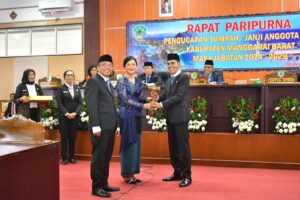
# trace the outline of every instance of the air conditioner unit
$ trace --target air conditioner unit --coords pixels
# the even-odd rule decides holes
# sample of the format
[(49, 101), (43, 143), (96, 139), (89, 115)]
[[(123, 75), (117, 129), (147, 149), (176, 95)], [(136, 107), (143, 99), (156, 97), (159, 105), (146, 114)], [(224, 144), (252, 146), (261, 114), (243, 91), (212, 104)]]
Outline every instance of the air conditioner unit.
[(39, 0), (38, 3), (38, 10), (41, 12), (54, 12), (52, 11), (58, 12), (63, 11), (67, 11), (72, 9), (72, 0)]

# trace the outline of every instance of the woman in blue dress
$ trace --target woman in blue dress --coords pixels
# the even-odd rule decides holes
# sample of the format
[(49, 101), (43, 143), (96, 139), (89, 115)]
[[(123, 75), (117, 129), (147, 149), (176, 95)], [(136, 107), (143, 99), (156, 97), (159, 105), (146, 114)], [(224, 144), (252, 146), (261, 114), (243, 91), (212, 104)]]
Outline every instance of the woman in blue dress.
[(125, 75), (118, 79), (117, 87), (117, 91), (120, 102), (119, 108), (120, 126), (121, 139), (120, 148), (121, 174), (127, 184), (134, 184), (141, 181), (133, 175), (140, 173), (140, 159), (141, 127), (141, 112), (142, 108), (150, 110), (152, 109), (150, 103), (146, 103), (145, 99), (141, 98), (142, 88), (142, 82), (139, 78), (135, 77), (137, 66), (137, 62), (135, 58), (131, 56), (129, 56), (124, 59), (123, 66), (125, 69)]

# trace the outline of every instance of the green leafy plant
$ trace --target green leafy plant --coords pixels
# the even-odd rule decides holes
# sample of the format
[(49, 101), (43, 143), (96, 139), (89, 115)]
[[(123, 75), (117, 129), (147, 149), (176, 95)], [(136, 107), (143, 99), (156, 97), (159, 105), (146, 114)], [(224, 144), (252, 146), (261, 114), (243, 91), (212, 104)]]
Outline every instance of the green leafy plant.
[(164, 110), (161, 109), (159, 110), (154, 111), (154, 112), (153, 116), (147, 115), (146, 118), (148, 120), (148, 124), (151, 125), (152, 125), (152, 130), (162, 132), (162, 131), (166, 131), (167, 130), (166, 125), (166, 115)]
[(234, 101), (230, 100), (228, 101), (227, 106), (231, 114), (232, 118), (232, 126), (234, 129), (236, 134), (241, 133), (254, 133), (256, 129), (260, 128), (259, 127), (258, 122), (259, 117), (259, 113), (261, 110), (263, 106), (259, 105), (256, 109), (255, 107), (253, 99), (249, 97), (244, 97), (240, 96), (233, 100)]
[(198, 96), (197, 98), (192, 98), (189, 103), (190, 119), (188, 127), (189, 131), (194, 132), (203, 132), (205, 131), (205, 127), (207, 123), (206, 118), (207, 120), (207, 112), (206, 114), (207, 106), (207, 101), (203, 98)]
[(86, 98), (84, 98), (82, 104), (82, 110), (80, 114), (79, 129), (83, 130), (87, 130), (88, 129), (88, 125), (89, 117), (87, 109), (87, 102)]
[[(189, 131), (194, 132), (203, 132), (205, 131), (205, 127), (207, 123), (206, 119), (207, 117), (206, 111), (207, 109), (207, 103), (205, 99), (200, 97), (196, 97), (198, 98), (194, 98), (189, 101), (189, 105), (190, 119), (188, 129), (189, 127)], [(151, 125), (152, 130), (161, 132), (162, 131), (166, 131), (166, 116), (165, 112), (162, 108), (161, 110), (156, 110), (153, 115), (154, 116), (147, 115), (146, 118), (148, 120), (148, 124)]]
[(278, 100), (277, 101), (274, 108), (273, 109), (273, 114), (272, 119), (273, 117), (276, 123), (276, 124), (274, 132), (276, 133), (283, 134), (291, 134), (297, 131), (297, 129), (300, 125), (300, 120), (299, 103), (297, 99), (295, 98), (287, 97), (283, 97)]
[(40, 103), (41, 113), (41, 121), (40, 123), (46, 128), (51, 129), (49, 130), (56, 129), (57, 129), (59, 124), (58, 121), (58, 113), (59, 115), (58, 109), (58, 105), (56, 100), (53, 100), (46, 103)]

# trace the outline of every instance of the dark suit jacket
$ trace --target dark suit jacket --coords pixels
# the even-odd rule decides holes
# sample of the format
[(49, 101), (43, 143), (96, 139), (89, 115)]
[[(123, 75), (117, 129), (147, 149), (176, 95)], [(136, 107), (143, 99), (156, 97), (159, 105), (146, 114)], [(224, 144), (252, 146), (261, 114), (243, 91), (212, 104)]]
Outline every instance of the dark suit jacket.
[[(26, 84), (21, 83), (17, 86), (14, 98), (14, 100), (17, 104), (17, 109), (16, 107), (17, 113), (22, 115), (26, 118), (29, 118), (29, 103), (25, 103), (19, 102), (19, 98), (23, 96), (29, 96), (29, 94), (28, 90), (26, 86)], [(36, 84), (35, 85), (36, 91), (38, 96), (41, 95), (43, 95), (43, 92), (40, 86)]]
[(212, 73), (210, 82), (215, 82), (219, 84), (222, 84), (220, 83), (224, 82), (223, 77), (223, 75), (221, 71), (213, 71)]
[(189, 121), (188, 100), (187, 100), (189, 85), (189, 76), (185, 74), (181, 73), (175, 78), (173, 85), (171, 87), (171, 79), (170, 79), (166, 82), (165, 91), (164, 95), (160, 96), (158, 101), (162, 103), (163, 107), (166, 111), (166, 115), (167, 119), (170, 123), (180, 123), (187, 122)]
[[(157, 85), (162, 85), (162, 80), (159, 74), (158, 74), (154, 72), (153, 71), (150, 78), (150, 82), (148, 83), (155, 83)], [(138, 76), (145, 84), (146, 82), (146, 75), (147, 74), (143, 73)]]
[(74, 98), (73, 99), (66, 84), (63, 84), (58, 90), (56, 94), (56, 99), (58, 104), (60, 115), (64, 117), (66, 113), (70, 113), (75, 112), (77, 113), (77, 116), (79, 116), (82, 109), (82, 99), (81, 92), (78, 86), (77, 85), (73, 85), (74, 94)]
[(87, 105), (89, 116), (89, 126), (91, 130), (93, 127), (100, 126), (102, 130), (106, 130), (110, 131), (112, 130), (116, 130), (117, 126), (117, 115), (115, 102), (114, 95), (114, 90), (111, 84), (111, 93), (107, 90), (105, 80), (98, 74), (88, 81), (86, 87), (85, 92), (85, 96), (87, 100)]
[(12, 102), (10, 101), (8, 104), (7, 108), (4, 114), (4, 118), (5, 116), (7, 118), (12, 116), (11, 111)]

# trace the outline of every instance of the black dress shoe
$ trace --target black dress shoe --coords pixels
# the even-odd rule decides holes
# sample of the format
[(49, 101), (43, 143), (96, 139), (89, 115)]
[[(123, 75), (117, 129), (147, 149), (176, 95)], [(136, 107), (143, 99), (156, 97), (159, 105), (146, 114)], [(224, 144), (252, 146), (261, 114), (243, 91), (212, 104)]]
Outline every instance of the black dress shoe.
[(137, 182), (137, 180), (132, 177), (129, 178), (124, 181), (128, 184), (136, 184)]
[(77, 163), (75, 159), (71, 159), (68, 161), (72, 164), (76, 164)]
[(143, 182), (141, 180), (135, 177), (134, 178), (137, 183)]
[(119, 187), (115, 187), (108, 185), (104, 187), (103, 186), (103, 190), (105, 190), (107, 192), (113, 192), (120, 191), (120, 188)]
[(67, 159), (63, 159), (65, 160), (62, 160), (62, 164), (65, 165), (67, 165), (69, 161)]
[(185, 187), (189, 186), (192, 182), (192, 179), (190, 178), (183, 178), (179, 186), (181, 187)]
[(94, 189), (96, 190), (92, 190), (92, 195), (98, 196), (101, 197), (107, 197), (107, 198), (111, 197), (111, 194), (102, 189)]
[(169, 177), (163, 178), (163, 181), (166, 182), (173, 181), (177, 181), (183, 179), (179, 176), (177, 176), (173, 174)]

